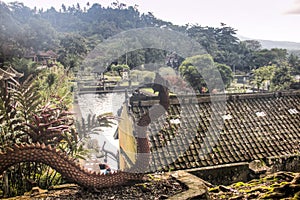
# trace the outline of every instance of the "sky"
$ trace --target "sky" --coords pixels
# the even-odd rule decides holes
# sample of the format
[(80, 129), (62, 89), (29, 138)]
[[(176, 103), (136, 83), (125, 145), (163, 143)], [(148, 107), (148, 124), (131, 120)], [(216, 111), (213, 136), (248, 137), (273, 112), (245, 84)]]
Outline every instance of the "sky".
[[(154, 16), (165, 21), (168, 21), (178, 25), (193, 24), (197, 24), (203, 26), (219, 27), (221, 22), (237, 30), (237, 34), (246, 37), (253, 39), (259, 39), (300, 42), (300, 0), (120, 0), (118, 1), (124, 3), (128, 6), (138, 5), (138, 10), (142, 13), (152, 12)], [(25, 5), (31, 8), (37, 7), (46, 9), (52, 6), (59, 11), (63, 2), (67, 7), (79, 3), (82, 8), (89, 2), (91, 4), (98, 3), (105, 7), (109, 6), (117, 0), (45, 0), (41, 1), (37, 0), (17, 0)], [(5, 4), (12, 0), (4, 0)]]

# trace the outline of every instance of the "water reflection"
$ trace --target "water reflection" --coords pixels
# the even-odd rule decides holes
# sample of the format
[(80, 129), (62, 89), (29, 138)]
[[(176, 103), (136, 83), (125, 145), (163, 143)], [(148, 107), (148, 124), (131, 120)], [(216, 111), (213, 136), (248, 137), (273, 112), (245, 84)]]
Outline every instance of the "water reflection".
[[(91, 148), (91, 153), (90, 158), (88, 158), (82, 163), (87, 169), (99, 172), (99, 163), (105, 163), (106, 161), (113, 171), (118, 169), (118, 162), (116, 159), (119, 149), (119, 141), (114, 139), (114, 135), (117, 130), (118, 124), (118, 120), (113, 120), (114, 124), (110, 127), (101, 127), (101, 131), (93, 131), (88, 134), (90, 138), (87, 143), (86, 147)], [(108, 93), (106, 94), (86, 94), (78, 95), (78, 101), (77, 118), (81, 117), (87, 121), (88, 115), (95, 115), (97, 116), (102, 114), (111, 112), (114, 116), (118, 116), (118, 113), (125, 99), (125, 93)], [(103, 150), (104, 147), (105, 153)]]

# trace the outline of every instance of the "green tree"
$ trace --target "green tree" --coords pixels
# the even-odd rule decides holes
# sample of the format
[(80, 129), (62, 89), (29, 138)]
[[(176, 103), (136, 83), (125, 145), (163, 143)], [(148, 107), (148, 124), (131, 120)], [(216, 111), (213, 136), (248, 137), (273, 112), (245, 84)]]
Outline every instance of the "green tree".
[(63, 34), (61, 37), (60, 44), (61, 48), (58, 52), (59, 58), (58, 56), (58, 61), (66, 68), (74, 69), (79, 67), (80, 64), (87, 52), (87, 48), (85, 39), (81, 36), (77, 34)]
[(226, 88), (229, 87), (233, 79), (233, 73), (230, 67), (224, 64), (216, 63), (215, 64), (216, 66), (219, 71), (224, 84)]
[(236, 36), (235, 37), (237, 29), (236, 31), (234, 28), (227, 26), (223, 23), (221, 23), (221, 27), (216, 29), (215, 34), (216, 32), (216, 38), (219, 49), (225, 51), (234, 51), (234, 50), (237, 46), (239, 44), (239, 40)]
[(264, 49), (257, 51), (256, 50), (253, 54), (252, 61), (252, 66), (256, 66), (254, 67), (257, 68), (264, 66), (275, 64), (277, 64), (277, 65), (285, 61), (286, 61), (287, 51), (286, 49), (281, 49), (273, 48), (275, 49), (267, 50), (269, 49)]
[(66, 12), (66, 8), (65, 4), (62, 4), (61, 7), (63, 12), (65, 13)]
[(16, 1), (8, 4), (8, 6), (12, 13), (13, 17), (22, 23), (26, 23), (27, 20), (32, 17), (34, 13), (30, 8), (26, 6), (22, 3)]
[(282, 63), (282, 65), (276, 69), (273, 76), (272, 75), (271, 84), (271, 89), (275, 91), (289, 89), (291, 84), (293, 83), (293, 79), (291, 75), (291, 69), (288, 65), (287, 63)]
[(145, 63), (145, 49), (140, 49), (126, 53), (119, 58), (117, 62), (123, 64), (128, 65), (130, 68), (131, 69), (135, 68)]
[(288, 57), (288, 63), (291, 68), (293, 73), (295, 74), (300, 73), (300, 60), (298, 56), (292, 53), (292, 55), (291, 53)]
[(215, 35), (216, 30), (215, 28), (206, 26), (207, 27), (197, 26), (199, 25), (194, 25), (192, 26), (187, 28), (187, 34), (194, 39), (199, 43), (200, 43), (205, 50), (211, 55), (214, 57), (216, 54), (218, 50), (218, 46), (216, 38), (216, 33)]
[(71, 107), (73, 102), (73, 96), (71, 92), (72, 82), (71, 84), (70, 79), (72, 79), (72, 73), (68, 73), (68, 72), (61, 64), (57, 64), (57, 65), (48, 70), (44, 70), (40, 72), (39, 73), (39, 74), (35, 76), (35, 83), (39, 89), (39, 94), (41, 95), (41, 99), (46, 102), (51, 102), (60, 104), (62, 108), (66, 109)]
[(262, 47), (259, 41), (255, 40), (247, 40), (240, 42), (243, 43), (246, 47), (247, 48), (252, 51), (257, 51), (261, 49)]
[(23, 25), (24, 31), (23, 37), (24, 37), (22, 45), (27, 49), (31, 49), (35, 52), (49, 50), (49, 49), (53, 49), (58, 46), (57, 34), (55, 30), (49, 22), (43, 19), (37, 18), (38, 17), (33, 17), (28, 19), (26, 24)]
[(20, 40), (25, 38), (22, 38), (23, 32), (22, 26), (20, 26), (18, 20), (14, 18), (12, 11), (11, 11), (9, 6), (4, 3), (1, 2), (0, 5), (0, 63), (3, 63), (10, 60), (14, 57), (17, 57), (23, 54), (24, 50), (20, 43)]
[(112, 65), (111, 68), (112, 71), (116, 71), (121, 78), (122, 76), (122, 72), (127, 71), (129, 70), (129, 66), (127, 65), (123, 65), (117, 64), (119, 65)]
[(23, 73), (25, 75), (19, 80), (24, 81), (30, 76), (35, 76), (38, 72), (38, 70), (36, 68), (36, 63), (35, 63), (28, 59), (23, 58), (19, 58), (14, 57), (11, 61), (4, 63), (7, 65), (11, 66), (19, 72)]
[(256, 86), (258, 90), (260, 90), (262, 85), (265, 81), (270, 81), (272, 78), (274, 74), (276, 67), (273, 65), (269, 66), (264, 66), (254, 70), (253, 73), (254, 73), (254, 77), (252, 81)]
[(260, 50), (261, 49), (261, 45), (258, 41), (254, 40), (248, 40), (244, 41), (241, 41), (237, 50), (239, 55), (240, 55), (240, 60), (237, 66), (236, 65), (236, 70), (237, 70), (248, 73), (253, 69), (256, 69), (255, 64), (253, 64), (253, 57), (255, 52)]
[(182, 63), (179, 68), (180, 73), (183, 78), (192, 86), (195, 91), (199, 92), (203, 92), (203, 88), (207, 88), (210, 91), (214, 90), (212, 89), (217, 89), (224, 90), (222, 80), (219, 79), (220, 75), (220, 73), (215, 65), (212, 57), (208, 54), (203, 54), (205, 55), (198, 55), (191, 57), (186, 58)]

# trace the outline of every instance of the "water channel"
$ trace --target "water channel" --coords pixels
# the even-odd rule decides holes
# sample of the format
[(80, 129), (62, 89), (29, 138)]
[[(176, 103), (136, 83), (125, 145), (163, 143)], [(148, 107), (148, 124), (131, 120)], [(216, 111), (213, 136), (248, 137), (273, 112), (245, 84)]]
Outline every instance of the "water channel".
[[(93, 142), (94, 146), (96, 145), (100, 153), (98, 153), (91, 151), (89, 158), (82, 162), (82, 163), (86, 169), (99, 172), (99, 163), (106, 163), (110, 166), (112, 170), (118, 170), (118, 163), (114, 156), (108, 153), (105, 157), (101, 151), (102, 147), (105, 142), (105, 150), (109, 151), (116, 155), (119, 150), (119, 141), (113, 137), (117, 130), (118, 124), (118, 119), (112, 121), (115, 123), (110, 127), (100, 127), (101, 131), (94, 131), (89, 133), (90, 139), (88, 142)], [(125, 100), (125, 93), (107, 93), (105, 94), (82, 94), (77, 97), (78, 102), (76, 114), (78, 119), (80, 115), (83, 119), (87, 120), (89, 114), (97, 116), (106, 113), (113, 113), (114, 116), (117, 117), (119, 112), (122, 105)]]

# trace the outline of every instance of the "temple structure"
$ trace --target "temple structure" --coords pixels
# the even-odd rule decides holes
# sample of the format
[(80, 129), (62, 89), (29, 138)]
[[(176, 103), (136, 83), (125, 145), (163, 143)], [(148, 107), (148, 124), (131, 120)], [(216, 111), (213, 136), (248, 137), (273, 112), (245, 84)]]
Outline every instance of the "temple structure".
[[(186, 100), (180, 103), (175, 95), (169, 98), (169, 106), (163, 116), (150, 122), (146, 129), (149, 137), (151, 156), (149, 168), (149, 172), (177, 170), (187, 170), (204, 175), (201, 171), (208, 171), (212, 169), (220, 168), (220, 172), (215, 172), (226, 174), (224, 168), (230, 168), (228, 176), (233, 176), (236, 171), (247, 171), (242, 180), (249, 176), (249, 164), (254, 161), (258, 161), (273, 171), (283, 170), (300, 171), (299, 155), (300, 149), (300, 91), (288, 91), (288, 92), (241, 94), (227, 94), (225, 101), (226, 109), (218, 114), (218, 107), (222, 107), (224, 102), (212, 101), (211, 96), (202, 95), (197, 97), (197, 101), (189, 100), (190, 97), (180, 97)], [(160, 101), (159, 96), (133, 95), (123, 106), (119, 128), (120, 150), (120, 168), (127, 168), (135, 164), (136, 140), (136, 130), (140, 128), (137, 123), (143, 114), (148, 112), (156, 104)], [(184, 115), (181, 110), (185, 109)]]

